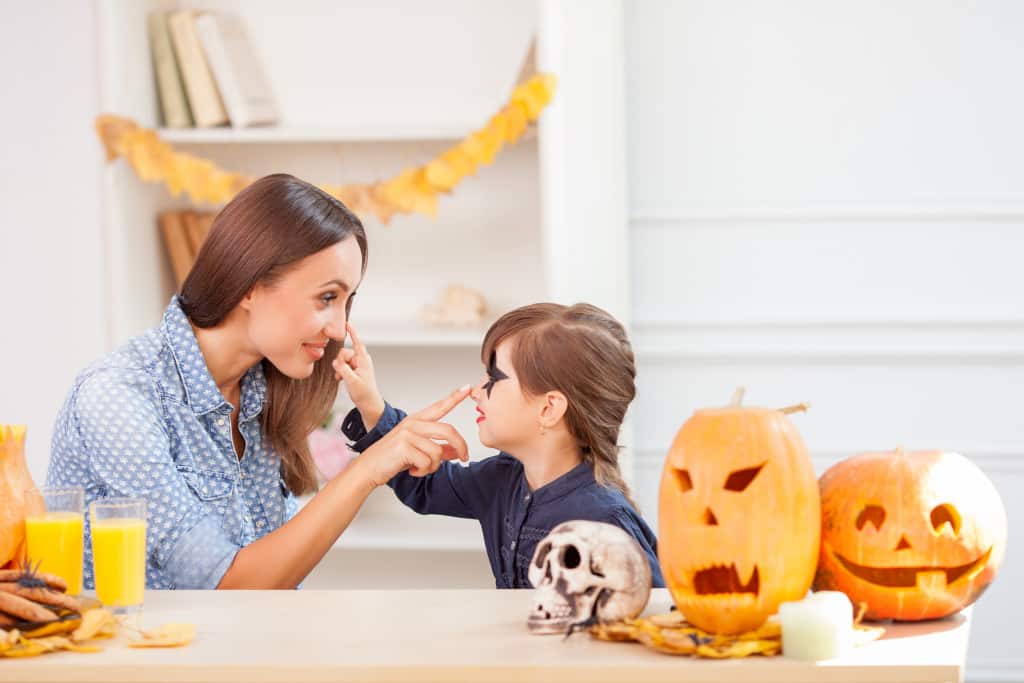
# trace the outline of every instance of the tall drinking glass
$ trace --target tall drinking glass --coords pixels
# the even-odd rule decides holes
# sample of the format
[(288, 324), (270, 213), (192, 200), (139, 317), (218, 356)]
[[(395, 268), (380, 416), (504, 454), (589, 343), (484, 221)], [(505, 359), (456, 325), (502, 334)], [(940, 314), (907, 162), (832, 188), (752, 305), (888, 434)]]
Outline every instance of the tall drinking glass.
[(45, 512), (26, 516), (25, 521), (28, 564), (38, 570), (59, 576), (67, 583), (67, 592), (72, 595), (80, 595), (82, 588), (84, 506), (84, 489), (80, 487), (43, 487), (30, 492), (44, 499)]
[(146, 554), (146, 517), (145, 500), (138, 498), (107, 498), (95, 501), (89, 506), (95, 585), (97, 597), (103, 605), (118, 613), (138, 613), (142, 608), (144, 598)]

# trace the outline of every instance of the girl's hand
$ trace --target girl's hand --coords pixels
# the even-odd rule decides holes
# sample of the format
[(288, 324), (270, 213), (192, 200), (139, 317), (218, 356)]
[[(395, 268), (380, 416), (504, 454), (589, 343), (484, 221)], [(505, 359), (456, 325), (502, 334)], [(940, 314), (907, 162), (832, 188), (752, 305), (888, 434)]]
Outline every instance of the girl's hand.
[(336, 379), (343, 382), (348, 395), (360, 413), (367, 431), (372, 430), (379, 420), (385, 408), (385, 403), (377, 388), (372, 360), (352, 324), (347, 322), (346, 329), (353, 345), (352, 349), (343, 347), (332, 363)]
[(355, 460), (361, 467), (369, 468), (368, 475), (374, 486), (384, 485), (398, 473), (407, 470), (414, 476), (425, 476), (436, 471), (444, 461), (457, 459), (468, 462), (468, 450), (465, 440), (452, 425), (439, 421), (470, 394), (470, 385), (455, 390), (447, 397), (416, 413), (408, 416), (376, 443)]

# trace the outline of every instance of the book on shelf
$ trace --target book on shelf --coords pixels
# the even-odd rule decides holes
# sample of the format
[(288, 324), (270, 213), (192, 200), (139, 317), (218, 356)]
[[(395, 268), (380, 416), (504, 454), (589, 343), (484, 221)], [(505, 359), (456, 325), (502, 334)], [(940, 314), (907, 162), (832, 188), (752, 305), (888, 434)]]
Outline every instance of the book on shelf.
[(186, 128), (193, 127), (193, 122), (169, 32), (167, 12), (155, 11), (147, 14), (147, 26), (152, 56), (154, 77), (156, 82), (159, 108), (163, 125), (170, 128)]
[(208, 233), (216, 213), (187, 210), (169, 210), (160, 213), (156, 219), (168, 257), (172, 267), (176, 288), (180, 288), (189, 272)]
[(240, 16), (236, 13), (189, 10), (150, 12), (147, 16), (147, 27), (162, 122), (167, 128), (207, 128), (228, 124), (236, 128), (278, 123), (279, 119), (278, 107), (264, 70)]
[(240, 128), (255, 125), (276, 123), (278, 119), (277, 107), (267, 79), (240, 17), (234, 13), (206, 12), (196, 17), (196, 28), (213, 76), (221, 95), (232, 127)]
[(228, 123), (228, 117), (222, 101), (220, 93), (214, 80), (198, 35), (196, 23), (197, 12), (190, 10), (182, 10), (169, 13), (168, 21), (171, 39), (186, 92), (196, 126), (200, 128), (212, 127)]

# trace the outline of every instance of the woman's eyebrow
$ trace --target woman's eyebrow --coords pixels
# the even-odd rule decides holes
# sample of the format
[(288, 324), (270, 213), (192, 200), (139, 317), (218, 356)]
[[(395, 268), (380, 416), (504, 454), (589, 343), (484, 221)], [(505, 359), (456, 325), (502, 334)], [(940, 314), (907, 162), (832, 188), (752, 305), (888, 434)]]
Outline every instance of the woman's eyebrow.
[(339, 279), (335, 278), (326, 282), (320, 286), (323, 287), (330, 285), (336, 285), (340, 287), (343, 291), (347, 292), (351, 291), (351, 287), (346, 283)]

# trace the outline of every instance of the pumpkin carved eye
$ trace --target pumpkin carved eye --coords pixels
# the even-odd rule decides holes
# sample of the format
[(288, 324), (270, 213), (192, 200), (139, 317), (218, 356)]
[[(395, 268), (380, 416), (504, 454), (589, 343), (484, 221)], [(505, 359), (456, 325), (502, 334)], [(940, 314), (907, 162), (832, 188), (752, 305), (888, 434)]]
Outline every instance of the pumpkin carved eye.
[(741, 492), (747, 488), (764, 466), (764, 462), (762, 464), (754, 467), (737, 470), (730, 473), (725, 483), (724, 488), (731, 491)]
[(679, 484), (680, 492), (685, 492), (691, 490), (693, 487), (691, 478), (687, 470), (675, 470), (675, 475), (677, 483)]
[(856, 526), (858, 530), (863, 530), (864, 526), (869, 522), (874, 525), (875, 529), (880, 530), (884, 522), (886, 514), (883, 507), (876, 505), (867, 505), (859, 514), (856, 521)]
[(953, 531), (954, 535), (958, 534), (961, 526), (961, 518), (955, 507), (949, 504), (940, 504), (931, 511), (930, 517), (933, 528), (936, 533), (941, 533), (943, 526), (948, 524)]

